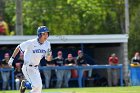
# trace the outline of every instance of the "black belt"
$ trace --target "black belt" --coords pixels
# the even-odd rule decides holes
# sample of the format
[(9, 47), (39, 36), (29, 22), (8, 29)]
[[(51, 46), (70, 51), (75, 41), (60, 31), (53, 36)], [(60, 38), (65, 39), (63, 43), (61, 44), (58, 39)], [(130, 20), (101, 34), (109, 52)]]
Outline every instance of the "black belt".
[(31, 67), (38, 67), (38, 65), (28, 65)]

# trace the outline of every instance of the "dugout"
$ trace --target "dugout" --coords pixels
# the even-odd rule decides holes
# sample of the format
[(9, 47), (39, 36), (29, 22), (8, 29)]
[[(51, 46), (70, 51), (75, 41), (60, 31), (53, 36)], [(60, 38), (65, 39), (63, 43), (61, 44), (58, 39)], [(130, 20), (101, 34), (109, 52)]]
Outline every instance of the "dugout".
[[(125, 62), (125, 58), (127, 58), (127, 50), (125, 53), (124, 49), (125, 50), (124, 44), (127, 44), (128, 40), (128, 35), (126, 34), (111, 34), (107, 35), (51, 35), (48, 40), (51, 42), (52, 46), (53, 55), (55, 58), (57, 50), (62, 50), (65, 58), (66, 57), (68, 53), (72, 53), (76, 58), (77, 54), (77, 50), (81, 49), (82, 50), (83, 50), (86, 55), (87, 59), (88, 59), (88, 63), (92, 64), (101, 65), (108, 64), (108, 57), (109, 57), (111, 53), (116, 53), (119, 58), (119, 62), (122, 64), (126, 64), (128, 62)], [(6, 51), (10, 51), (11, 53), (14, 51), (12, 51), (17, 45), (18, 44), (29, 39), (35, 38), (37, 36), (1, 36), (0, 41), (0, 51), (2, 51), (0, 55), (0, 59), (2, 59), (3, 55), (2, 53), (6, 52), (2, 49), (11, 49)], [(106, 72), (103, 72), (103, 70), (98, 70), (97, 72), (100, 76), (105, 77), (107, 77)]]

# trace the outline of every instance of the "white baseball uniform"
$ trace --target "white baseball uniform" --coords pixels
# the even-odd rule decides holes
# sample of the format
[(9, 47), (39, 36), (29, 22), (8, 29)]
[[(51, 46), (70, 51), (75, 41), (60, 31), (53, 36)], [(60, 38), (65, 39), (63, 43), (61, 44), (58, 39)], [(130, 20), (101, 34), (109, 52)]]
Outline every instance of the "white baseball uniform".
[(50, 42), (48, 41), (46, 41), (42, 44), (39, 43), (37, 38), (33, 39), (26, 41), (22, 43), (18, 46), (23, 53), (24, 51), (24, 64), (22, 68), (23, 73), (26, 79), (30, 82), (32, 86), (32, 91), (31, 89), (30, 93), (41, 93), (42, 89), (42, 82), (38, 67), (39, 64), (41, 59), (45, 56), (46, 56), (49, 51), (50, 53), (51, 45), (50, 47)]

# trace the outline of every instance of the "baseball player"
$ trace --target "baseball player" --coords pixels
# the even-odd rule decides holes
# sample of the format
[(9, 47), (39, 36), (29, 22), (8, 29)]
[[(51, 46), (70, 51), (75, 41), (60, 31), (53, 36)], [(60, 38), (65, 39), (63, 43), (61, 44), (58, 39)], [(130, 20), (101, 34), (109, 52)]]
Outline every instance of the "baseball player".
[[(48, 42), (47, 40), (49, 36), (49, 31), (47, 27), (45, 26), (40, 26), (39, 28), (38, 26), (37, 33), (38, 37), (34, 39), (28, 40), (18, 45), (14, 51), (8, 63), (11, 66), (13, 62), (13, 61), (20, 50), (21, 51), (24, 53), (24, 63), (22, 67), (22, 71), (24, 75), (27, 80), (27, 81), (31, 83), (32, 91), (31, 89), (30, 93), (41, 93), (42, 89), (42, 82), (38, 67), (39, 64), (41, 59), (44, 57), (47, 59), (47, 57), (51, 55), (51, 48), (49, 40)], [(25, 80), (21, 82), (20, 93), (24, 93), (26, 88), (25, 84), (26, 86)]]

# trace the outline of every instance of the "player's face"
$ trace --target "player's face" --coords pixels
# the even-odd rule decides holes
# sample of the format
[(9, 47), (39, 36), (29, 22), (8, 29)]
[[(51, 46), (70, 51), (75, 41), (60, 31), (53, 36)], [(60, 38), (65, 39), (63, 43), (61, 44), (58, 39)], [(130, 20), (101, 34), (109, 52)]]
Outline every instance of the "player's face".
[(41, 37), (43, 41), (46, 41), (48, 37), (48, 32), (44, 32), (46, 33), (42, 33), (42, 37)]

